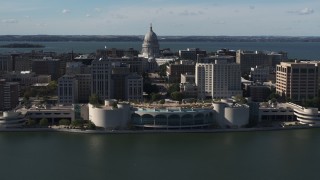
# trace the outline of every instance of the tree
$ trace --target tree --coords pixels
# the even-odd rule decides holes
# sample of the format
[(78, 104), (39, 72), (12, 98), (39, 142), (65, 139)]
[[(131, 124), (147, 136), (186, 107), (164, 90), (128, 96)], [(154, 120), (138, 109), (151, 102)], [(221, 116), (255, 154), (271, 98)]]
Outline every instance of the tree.
[(160, 104), (165, 104), (165, 100), (163, 99), (161, 99), (160, 102)]
[(87, 125), (87, 129), (91, 129), (92, 130), (96, 129), (96, 125), (91, 121), (89, 121)]
[(91, 96), (89, 98), (89, 103), (95, 106), (98, 106), (100, 103), (101, 102), (99, 96), (96, 94), (91, 94)]
[(78, 119), (71, 121), (71, 126), (74, 127), (82, 127), (83, 125), (83, 121)]
[(159, 91), (158, 87), (155, 85), (153, 85), (150, 83), (145, 82), (143, 86), (143, 91), (147, 93), (148, 94), (154, 93), (158, 93)]
[(53, 95), (57, 94), (57, 90), (58, 86), (57, 81), (50, 81), (46, 89), (46, 92), (44, 92), (45, 94), (44, 95), (48, 94)]
[(167, 95), (170, 95), (174, 92), (179, 92), (180, 90), (180, 85), (177, 83), (170, 85), (168, 89)]
[(171, 93), (171, 98), (174, 100), (178, 101), (182, 101), (183, 97), (183, 94), (180, 92), (176, 92), (178, 91)]
[(161, 94), (157, 93), (152, 93), (151, 96), (151, 101), (157, 101), (161, 99)]
[(29, 126), (34, 126), (38, 123), (36, 121), (30, 118), (26, 121), (26, 125)]
[(169, 63), (166, 63), (159, 66), (159, 76), (162, 78), (166, 76), (167, 65), (169, 65)]
[(49, 125), (48, 119), (44, 118), (42, 118), (39, 123), (40, 126), (44, 126), (44, 127)]
[(70, 120), (66, 119), (62, 119), (59, 121), (59, 125), (63, 125), (67, 126), (70, 125)]

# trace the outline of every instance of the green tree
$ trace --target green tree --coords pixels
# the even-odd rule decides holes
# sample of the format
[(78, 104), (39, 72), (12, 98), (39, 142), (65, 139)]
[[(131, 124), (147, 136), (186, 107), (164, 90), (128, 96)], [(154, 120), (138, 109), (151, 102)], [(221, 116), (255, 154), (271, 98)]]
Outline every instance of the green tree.
[(89, 98), (89, 103), (95, 106), (101, 105), (100, 104), (101, 101), (98, 95), (96, 94), (91, 94), (91, 96)]
[(169, 63), (166, 63), (159, 66), (159, 75), (161, 78), (166, 77), (167, 65), (169, 65)]
[(66, 119), (62, 119), (59, 121), (59, 125), (63, 125), (67, 126), (70, 125), (70, 120)]
[(96, 129), (96, 125), (91, 121), (89, 121), (87, 125), (87, 129), (91, 129), (92, 130)]
[(40, 126), (44, 126), (44, 127), (49, 125), (48, 119), (44, 118), (42, 118), (39, 123)]
[(180, 84), (178, 83), (174, 83), (176, 84), (171, 84), (168, 89), (168, 93), (167, 91), (168, 95), (170, 95), (174, 92), (179, 92), (180, 90)]
[(171, 93), (171, 98), (174, 100), (178, 101), (182, 101), (183, 97), (183, 94), (180, 92), (176, 92), (178, 91)]
[(56, 95), (57, 94), (57, 90), (58, 86), (57, 81), (50, 81), (45, 91), (46, 92), (41, 92), (45, 94), (44, 95), (48, 94), (52, 95)]
[(78, 119), (71, 121), (71, 126), (75, 127), (79, 127), (83, 125), (83, 121), (81, 120)]
[(161, 99), (160, 102), (160, 104), (165, 104), (165, 100), (163, 99)]
[(157, 93), (152, 93), (151, 96), (151, 101), (157, 101), (161, 99), (161, 94)]
[(29, 118), (26, 122), (26, 125), (31, 127), (36, 125), (38, 123), (33, 119)]

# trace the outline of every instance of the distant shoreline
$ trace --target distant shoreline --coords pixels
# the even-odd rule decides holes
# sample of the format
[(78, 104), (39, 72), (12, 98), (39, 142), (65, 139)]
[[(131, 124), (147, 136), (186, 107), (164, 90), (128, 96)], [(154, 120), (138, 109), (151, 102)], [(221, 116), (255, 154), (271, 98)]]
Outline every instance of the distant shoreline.
[(0, 45), (0, 48), (43, 48), (46, 46), (38, 44), (21, 43), (13, 43), (11, 44)]
[[(158, 40), (161, 42), (320, 42), (320, 36), (158, 36)], [(0, 41), (9, 41), (16, 42), (14, 41), (37, 42), (57, 42), (78, 41), (82, 41), (113, 42), (126, 42), (143, 41), (144, 36), (142, 35), (82, 35), (0, 35)]]

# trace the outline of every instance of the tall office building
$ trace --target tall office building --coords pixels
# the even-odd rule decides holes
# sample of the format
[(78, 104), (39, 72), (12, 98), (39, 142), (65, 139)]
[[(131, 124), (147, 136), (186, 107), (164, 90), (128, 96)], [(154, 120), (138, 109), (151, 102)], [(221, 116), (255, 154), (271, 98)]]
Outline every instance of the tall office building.
[(58, 79), (58, 103), (63, 104), (71, 104), (78, 103), (78, 81), (75, 76), (76, 75), (64, 75)]
[(296, 61), (294, 62), (281, 62), (281, 64), (276, 66), (276, 92), (281, 95), (289, 98), (293, 101), (302, 101), (313, 98), (318, 96), (318, 92), (319, 68), (320, 62), (300, 62)]
[(12, 59), (10, 55), (4, 55), (0, 54), (0, 74), (7, 72), (13, 71), (13, 63)]
[(213, 63), (197, 63), (195, 70), (195, 78), (196, 84), (198, 88), (198, 98), (204, 98), (208, 97), (215, 98), (229, 98), (236, 95), (242, 95), (241, 84), (241, 79), (240, 66), (235, 63), (229, 63), (225, 60), (217, 60)]
[(150, 29), (148, 33), (145, 35), (144, 40), (142, 46), (142, 57), (146, 58), (150, 58), (159, 57), (160, 53), (158, 39), (156, 33), (153, 32), (152, 25), (150, 25)]
[(92, 77), (91, 88), (91, 93), (93, 94), (97, 94), (100, 98), (101, 100), (110, 99), (111, 97), (111, 74), (112, 70), (111, 61), (106, 57), (104, 58), (97, 59), (92, 61), (91, 73)]
[(19, 84), (18, 82), (7, 82), (3, 79), (0, 79), (0, 111), (12, 110), (14, 108), (19, 104), (19, 95), (20, 91)]

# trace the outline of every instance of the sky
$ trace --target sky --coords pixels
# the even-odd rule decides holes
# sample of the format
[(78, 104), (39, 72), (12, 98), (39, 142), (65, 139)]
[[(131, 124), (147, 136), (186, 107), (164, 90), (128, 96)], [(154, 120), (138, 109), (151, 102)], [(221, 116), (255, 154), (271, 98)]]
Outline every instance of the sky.
[(55, 35), (144, 35), (149, 29), (150, 23), (152, 23), (153, 29), (159, 36), (174, 35), (184, 35), (219, 36), (223, 35), (232, 36), (307, 36), (320, 36), (320, 0), (82, 0), (0, 0), (0, 35), (36, 35), (40, 34)]

